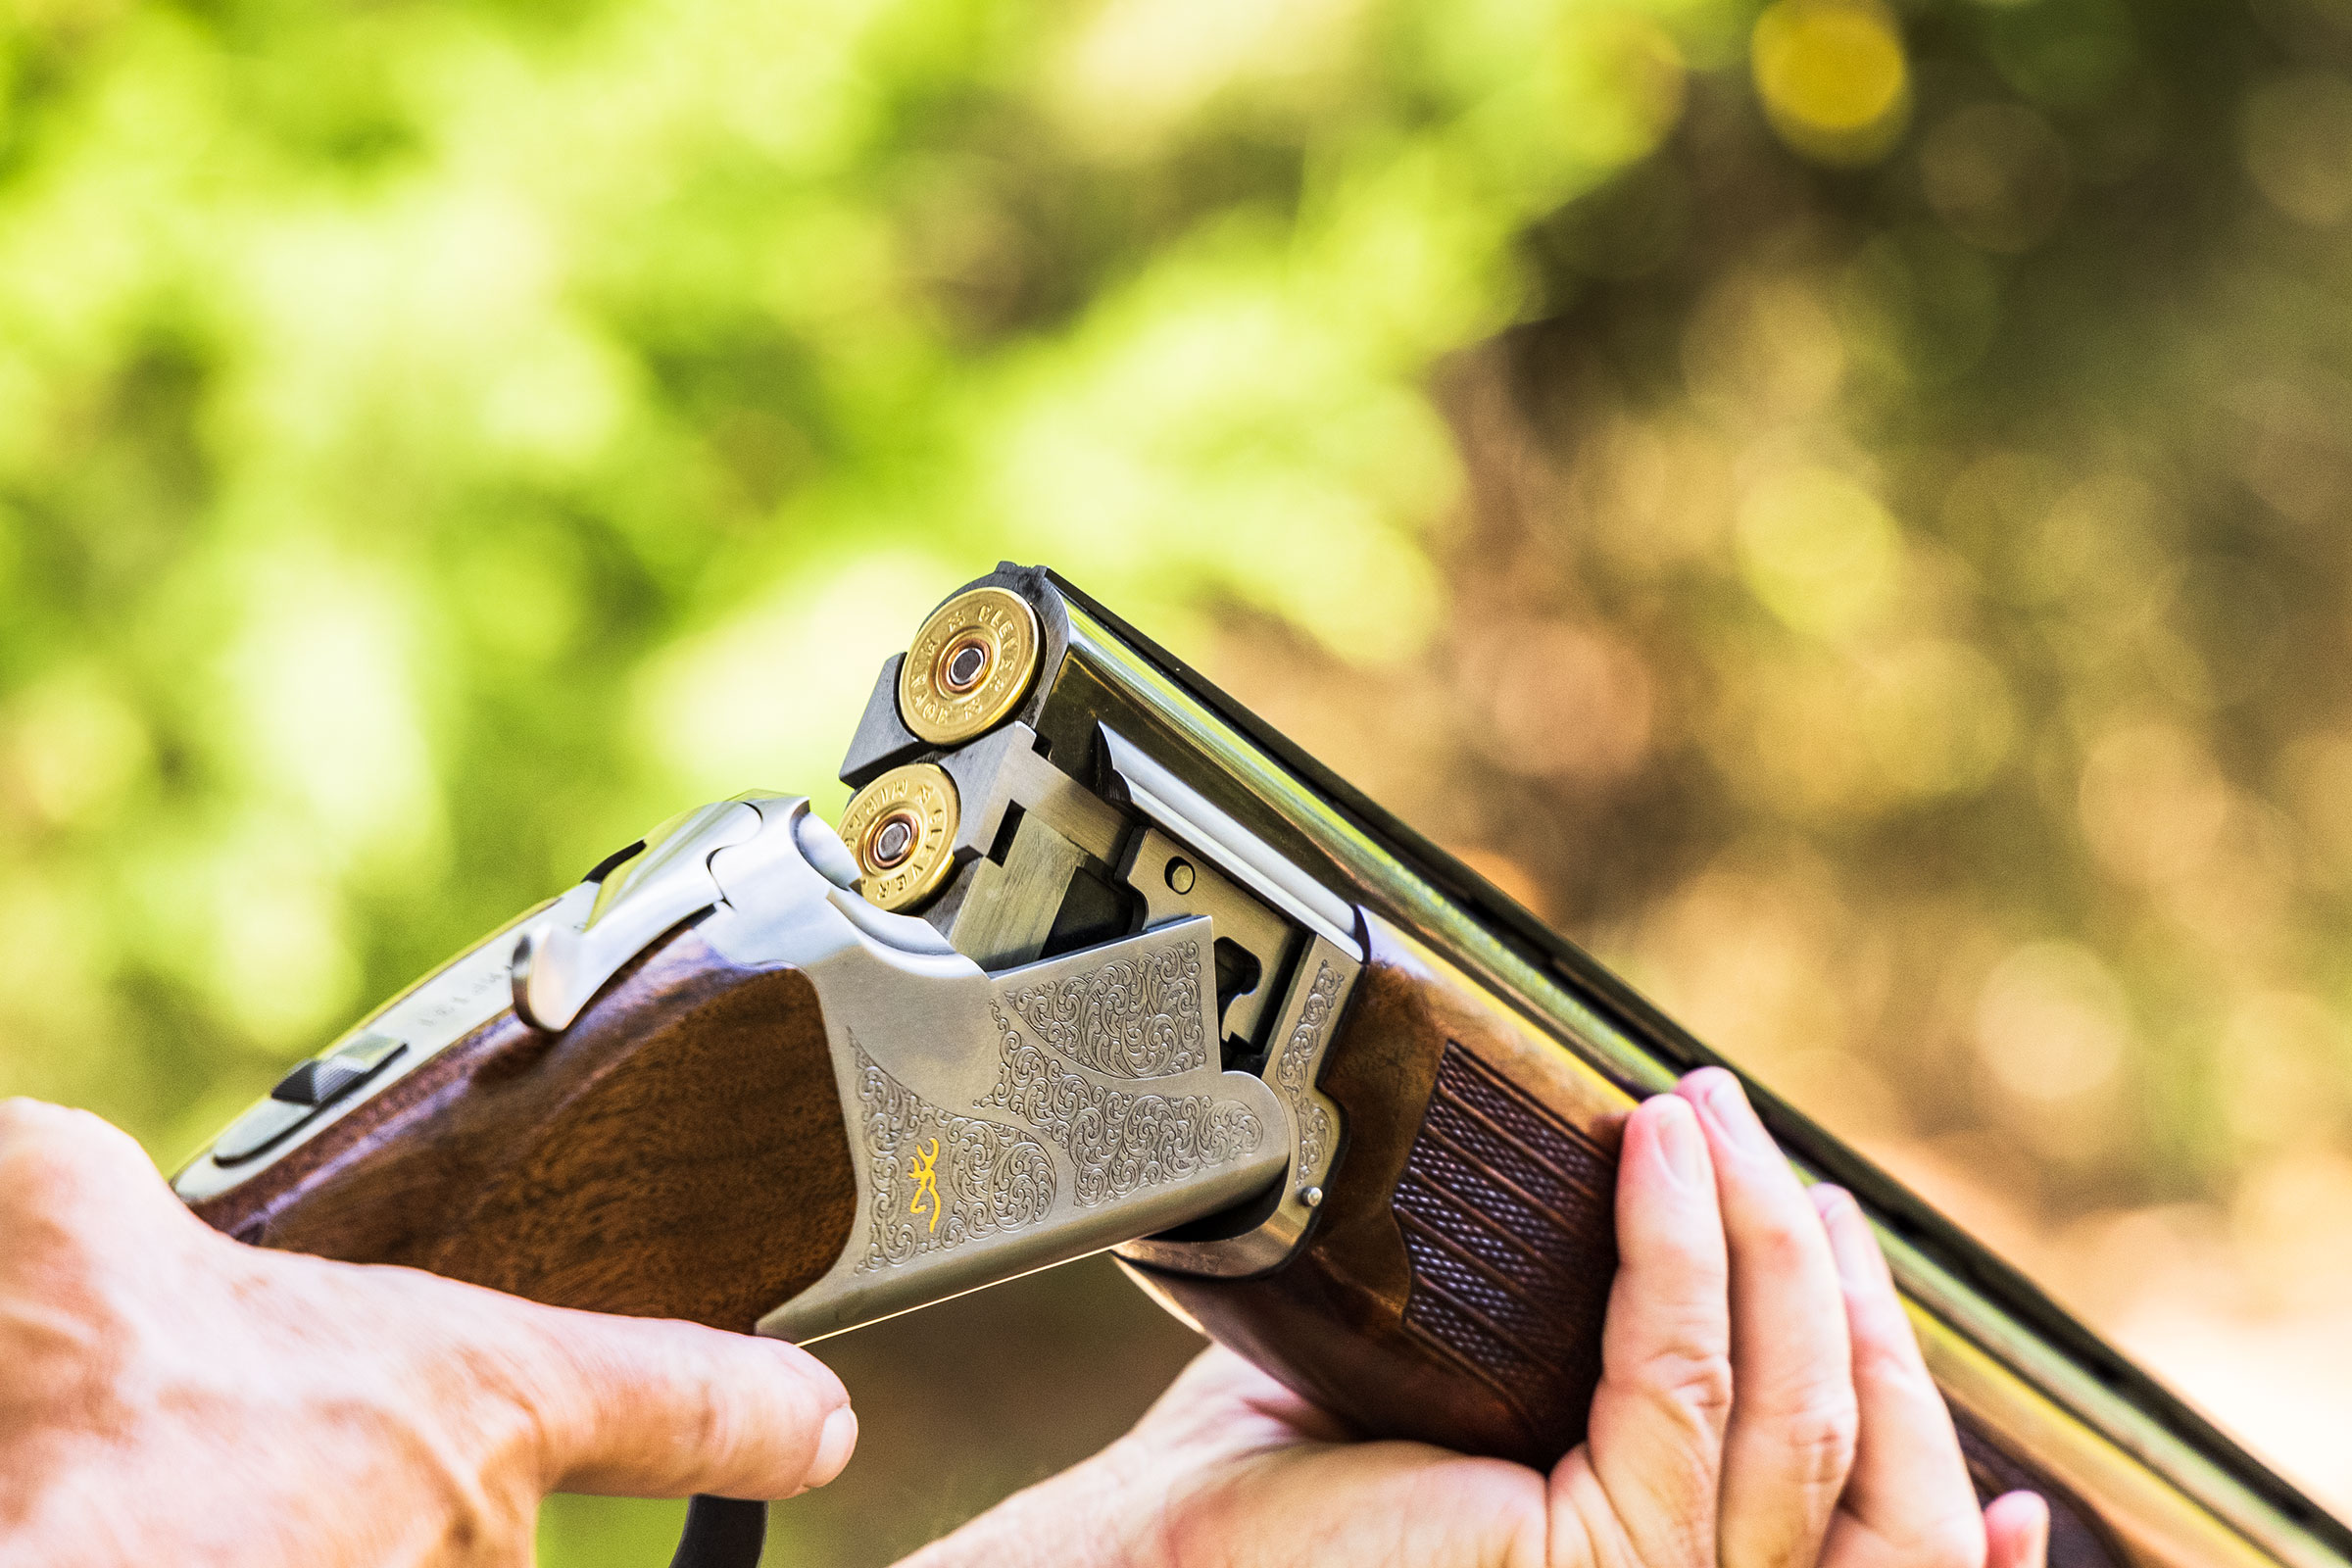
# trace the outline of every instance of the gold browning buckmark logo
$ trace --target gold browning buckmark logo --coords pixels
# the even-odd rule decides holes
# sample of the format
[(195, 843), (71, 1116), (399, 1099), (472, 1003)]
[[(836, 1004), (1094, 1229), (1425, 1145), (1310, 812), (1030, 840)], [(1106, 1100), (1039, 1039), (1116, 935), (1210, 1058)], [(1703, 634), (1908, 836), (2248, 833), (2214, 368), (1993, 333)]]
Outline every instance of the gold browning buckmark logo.
[(941, 1148), (939, 1139), (932, 1138), (926, 1147), (918, 1145), (910, 1165), (909, 1175), (916, 1185), (910, 1200), (908, 1213), (913, 1216), (929, 1215), (928, 1231), (935, 1235), (939, 1225), (942, 1209), (936, 1175), (936, 1163)]

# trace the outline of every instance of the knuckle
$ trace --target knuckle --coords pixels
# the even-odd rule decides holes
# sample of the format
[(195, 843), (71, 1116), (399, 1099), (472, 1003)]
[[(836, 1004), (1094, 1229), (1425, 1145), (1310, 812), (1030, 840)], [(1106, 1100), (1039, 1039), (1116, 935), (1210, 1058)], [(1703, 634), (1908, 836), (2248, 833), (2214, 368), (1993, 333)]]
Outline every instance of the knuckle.
[(50, 1103), (19, 1097), (0, 1102), (0, 1157), (12, 1162), (31, 1158), (45, 1158), (56, 1151), (69, 1150), (75, 1146), (74, 1121), (77, 1113)]
[(91, 1112), (27, 1097), (16, 1096), (0, 1101), (0, 1131), (20, 1131), (36, 1136), (46, 1133), (60, 1133), (78, 1128), (102, 1128), (109, 1125)]
[(1772, 1216), (1757, 1223), (1743, 1240), (1753, 1261), (1761, 1270), (1777, 1275), (1796, 1274), (1808, 1267), (1823, 1243), (1823, 1235), (1817, 1221), (1806, 1225), (1777, 1212)]
[(75, 1259), (92, 1268), (107, 1256), (122, 1260), (147, 1254), (171, 1233), (212, 1235), (171, 1195), (134, 1140), (91, 1113), (37, 1103), (32, 1109), (12, 1108), (0, 1144), (0, 1259), (43, 1257), (54, 1265)]
[(595, 1349), (514, 1330), (512, 1323), (481, 1315), (458, 1313), (443, 1321), (451, 1331), (446, 1342), (431, 1348), (428, 1376), (435, 1387), (434, 1409), (466, 1412), (466, 1430), (482, 1441), (483, 1453), (527, 1455), (527, 1468), (559, 1476), (578, 1449), (592, 1445), (605, 1410), (597, 1393), (607, 1374)]
[(1641, 1370), (1641, 1382), (1657, 1398), (1680, 1409), (1706, 1428), (1720, 1431), (1728, 1420), (1734, 1401), (1734, 1372), (1728, 1352), (1685, 1341), (1658, 1348), (1647, 1357)]
[(146, 1159), (129, 1137), (91, 1112), (21, 1098), (0, 1102), (0, 1158), (15, 1180), (49, 1184), (51, 1188), (78, 1189), (129, 1155), (144, 1165)]
[(715, 1353), (699, 1345), (686, 1354), (692, 1373), (685, 1386), (701, 1389), (693, 1423), (694, 1454), (703, 1462), (731, 1466), (771, 1452), (780, 1437), (813, 1429), (813, 1404), (798, 1378), (776, 1375), (749, 1360)]
[(1907, 1321), (1899, 1318), (1888, 1324), (1858, 1325), (1852, 1341), (1856, 1380), (1910, 1396), (1926, 1405), (1940, 1402), (1940, 1396), (1921, 1361)]
[(44, 1132), (13, 1140), (0, 1153), (0, 1209), (11, 1233), (58, 1229), (80, 1208), (90, 1184), (84, 1162), (71, 1145)]
[(1702, 1097), (1720, 1085), (1728, 1083), (1735, 1088), (1740, 1087), (1737, 1077), (1724, 1067), (1710, 1065), (1700, 1067), (1687, 1074), (1680, 1080), (1680, 1084), (1690, 1088)]
[(723, 1396), (713, 1388), (703, 1397), (693, 1402), (688, 1424), (686, 1451), (708, 1462), (722, 1462), (734, 1456), (738, 1448), (741, 1430), (734, 1401)]
[(1858, 1442), (1860, 1420), (1858, 1404), (1850, 1388), (1823, 1389), (1806, 1397), (1776, 1424), (1790, 1456), (1794, 1480), (1806, 1490), (1834, 1493), (1841, 1490), (1850, 1470)]

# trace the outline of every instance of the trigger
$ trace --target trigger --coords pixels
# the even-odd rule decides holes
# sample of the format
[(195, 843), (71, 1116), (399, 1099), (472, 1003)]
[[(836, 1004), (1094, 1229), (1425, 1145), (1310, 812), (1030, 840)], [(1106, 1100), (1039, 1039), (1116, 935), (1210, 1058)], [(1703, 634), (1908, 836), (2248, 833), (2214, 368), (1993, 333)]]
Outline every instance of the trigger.
[(757, 1568), (763, 1547), (767, 1505), (761, 1501), (698, 1494), (690, 1499), (684, 1530), (669, 1568)]

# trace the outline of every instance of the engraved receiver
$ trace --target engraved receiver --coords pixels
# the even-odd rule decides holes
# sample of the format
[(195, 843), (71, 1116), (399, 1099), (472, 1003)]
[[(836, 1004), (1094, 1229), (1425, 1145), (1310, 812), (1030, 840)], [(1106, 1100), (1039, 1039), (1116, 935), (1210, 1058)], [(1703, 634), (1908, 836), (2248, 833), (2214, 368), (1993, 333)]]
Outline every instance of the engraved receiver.
[[(356, 1026), (231, 1125), (174, 1183), (207, 1221), (258, 1244), (416, 1265), (565, 1305), (679, 1317), (806, 1341), (1109, 1247), (1157, 1298), (1362, 1430), (1545, 1464), (1582, 1439), (1615, 1257), (1610, 1222), (1616, 1127), (1626, 1106), (1716, 1057), (1610, 975), (1055, 575), (1007, 565), (945, 602), (882, 671), (841, 772), (857, 791), (835, 834), (793, 796), (748, 795), (673, 818)], [(1984, 1493), (2031, 1485), (2053, 1504), (2052, 1559), (2066, 1568), (2352, 1568), (2352, 1535), (1856, 1153), (1751, 1085), (1757, 1107), (1800, 1171), (1846, 1185), (1873, 1218)]]

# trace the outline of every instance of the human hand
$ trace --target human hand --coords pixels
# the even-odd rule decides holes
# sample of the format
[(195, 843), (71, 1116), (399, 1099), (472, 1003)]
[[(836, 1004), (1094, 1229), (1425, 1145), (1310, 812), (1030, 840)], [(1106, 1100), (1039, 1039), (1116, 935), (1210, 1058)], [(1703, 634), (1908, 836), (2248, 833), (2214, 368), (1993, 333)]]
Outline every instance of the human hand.
[(549, 1307), (404, 1268), (359, 1266), (245, 1247), (208, 1229), (176, 1200), (132, 1140), (91, 1115), (18, 1099), (0, 1106), (0, 1564), (165, 1563), (264, 1568), (529, 1565), (537, 1504), (552, 1490), (641, 1495), (784, 1496), (832, 1480), (849, 1458), (858, 1427), (838, 1379), (799, 1348), (679, 1322), (619, 1318)]
[(1705, 1069), (1629, 1115), (1615, 1196), (1620, 1261), (1604, 1328), (1603, 1370), (1586, 1440), (1549, 1473), (1404, 1442), (1351, 1443), (1331, 1419), (1231, 1352), (1213, 1348), (1198, 1359), (1125, 1440), (1082, 1466), (1014, 1498), (907, 1564), (1108, 1562), (1247, 1568), (1318, 1562), (1431, 1568), (2043, 1568), (2049, 1518), (2040, 1497), (2017, 1492), (1979, 1510), (1947, 1411), (1926, 1368), (1867, 1221), (1841, 1190), (1801, 1187), (1728, 1072)]

